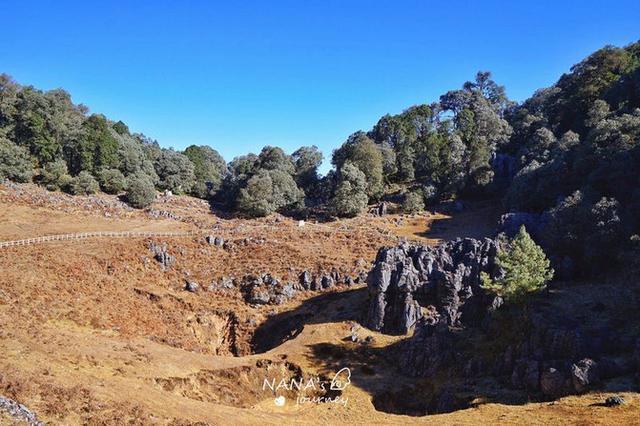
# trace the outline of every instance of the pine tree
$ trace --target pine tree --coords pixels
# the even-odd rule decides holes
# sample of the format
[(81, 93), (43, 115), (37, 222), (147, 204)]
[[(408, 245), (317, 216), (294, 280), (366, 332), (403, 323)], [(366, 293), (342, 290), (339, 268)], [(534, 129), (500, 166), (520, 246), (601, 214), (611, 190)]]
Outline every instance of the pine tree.
[(554, 271), (550, 267), (550, 263), (542, 249), (533, 240), (527, 232), (524, 226), (521, 226), (519, 232), (510, 243), (507, 249), (498, 251), (496, 264), (504, 273), (493, 281), (486, 272), (481, 274), (482, 288), (504, 298), (506, 302), (520, 303), (525, 302), (527, 295), (543, 290), (547, 282), (552, 279)]

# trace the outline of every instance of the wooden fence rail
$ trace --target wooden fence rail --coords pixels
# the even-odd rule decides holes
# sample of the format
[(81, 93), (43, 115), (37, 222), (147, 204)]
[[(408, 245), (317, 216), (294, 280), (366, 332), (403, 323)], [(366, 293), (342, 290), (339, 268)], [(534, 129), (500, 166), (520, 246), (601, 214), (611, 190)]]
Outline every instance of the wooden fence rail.
[(37, 237), (25, 239), (8, 241), (0, 241), (0, 248), (29, 245), (53, 241), (74, 240), (78, 240), (103, 237), (122, 238), (157, 237), (184, 237), (200, 235), (201, 231), (173, 232), (158, 232), (136, 231), (99, 231), (95, 232), (89, 232), (65, 234), (51, 235)]

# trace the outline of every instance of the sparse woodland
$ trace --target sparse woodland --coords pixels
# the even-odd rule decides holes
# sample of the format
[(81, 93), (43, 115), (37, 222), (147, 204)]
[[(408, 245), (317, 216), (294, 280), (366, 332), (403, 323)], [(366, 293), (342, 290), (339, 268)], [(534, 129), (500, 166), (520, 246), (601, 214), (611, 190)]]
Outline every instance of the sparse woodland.
[(493, 81), (489, 72), (481, 72), (461, 88), (443, 94), (437, 102), (413, 106), (397, 115), (384, 115), (368, 132), (356, 131), (330, 157), (334, 168), (324, 177), (317, 174), (324, 155), (315, 147), (302, 147), (289, 155), (279, 148), (268, 146), (258, 153), (238, 157), (227, 163), (212, 147), (191, 145), (182, 152), (160, 147), (158, 142), (142, 134), (132, 134), (125, 123), (111, 120), (71, 101), (71, 96), (61, 88), (44, 92), (30, 86), (22, 86), (6, 75), (0, 76), (0, 178), (21, 182), (36, 181), (51, 190), (61, 190), (76, 194), (89, 194), (99, 190), (122, 195), (132, 206), (142, 208), (152, 203), (157, 189), (209, 199), (245, 216), (264, 216), (275, 212), (296, 214), (322, 211), (338, 217), (354, 217), (392, 191), (404, 193), (406, 210), (411, 213), (442, 200), (460, 197), (503, 198), (506, 211), (537, 213), (545, 227), (535, 238), (570, 270), (592, 268), (597, 258), (597, 268), (619, 260), (619, 255), (633, 244), (632, 236), (639, 233), (640, 189), (637, 172), (640, 161), (640, 42), (623, 48), (606, 46), (573, 67), (551, 87), (541, 89), (520, 105), (509, 100), (503, 87)]

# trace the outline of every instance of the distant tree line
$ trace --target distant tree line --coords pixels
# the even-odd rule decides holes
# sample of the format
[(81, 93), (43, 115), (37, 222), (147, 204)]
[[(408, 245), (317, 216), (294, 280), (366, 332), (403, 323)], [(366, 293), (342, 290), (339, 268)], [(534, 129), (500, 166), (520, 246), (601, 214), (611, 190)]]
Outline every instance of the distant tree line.
[(547, 223), (545, 234), (537, 237), (558, 256), (567, 256), (584, 265), (615, 259), (629, 237), (640, 232), (640, 190), (640, 42), (621, 48), (606, 46), (573, 67), (550, 88), (541, 89), (520, 105), (508, 99), (504, 88), (493, 81), (489, 72), (479, 72), (474, 80), (442, 95), (437, 102), (414, 106), (396, 115), (384, 115), (368, 132), (356, 131), (331, 156), (333, 168), (325, 177), (317, 174), (324, 155), (315, 147), (303, 147), (290, 154), (277, 147), (265, 146), (260, 153), (240, 156), (227, 163), (212, 147), (191, 145), (182, 152), (160, 147), (157, 142), (141, 134), (132, 134), (126, 125), (89, 112), (85, 106), (73, 104), (68, 93), (60, 89), (45, 92), (15, 83), (8, 75), (0, 75), (0, 177), (22, 182), (35, 181), (52, 190), (62, 190), (77, 194), (88, 194), (98, 190), (123, 195), (137, 208), (151, 204), (158, 189), (222, 202), (231, 210), (247, 216), (264, 216), (277, 211), (288, 215), (316, 209), (335, 216), (355, 216), (391, 192), (404, 193), (403, 209), (415, 213), (436, 202), (454, 197), (502, 197), (508, 210), (540, 213)]
[(123, 121), (112, 121), (100, 114), (90, 114), (85, 106), (73, 104), (69, 94), (61, 89), (43, 92), (30, 86), (21, 86), (4, 74), (0, 78), (0, 177), (23, 182), (34, 180), (52, 190), (61, 190), (76, 194), (89, 194), (99, 190), (114, 194), (124, 193), (132, 205), (143, 208), (152, 201), (155, 190), (165, 190), (223, 202), (231, 209), (250, 216), (262, 216), (277, 212), (298, 212), (308, 208), (320, 208), (336, 216), (354, 216), (363, 211), (369, 203), (379, 201), (391, 185), (412, 183), (411, 207), (414, 211), (427, 202), (486, 186), (491, 180), (490, 156), (509, 141), (511, 127), (503, 117), (510, 104), (503, 89), (492, 81), (488, 73), (479, 73), (475, 82), (465, 84), (463, 89), (445, 94), (438, 103), (413, 107), (398, 115), (382, 117), (370, 132), (355, 132), (332, 155), (333, 171), (321, 178), (317, 172), (324, 155), (314, 146), (301, 148), (289, 155), (279, 148), (267, 146), (258, 155), (250, 154), (234, 158), (229, 164), (210, 146), (190, 146), (183, 151), (163, 148), (155, 141), (142, 134), (131, 133)]

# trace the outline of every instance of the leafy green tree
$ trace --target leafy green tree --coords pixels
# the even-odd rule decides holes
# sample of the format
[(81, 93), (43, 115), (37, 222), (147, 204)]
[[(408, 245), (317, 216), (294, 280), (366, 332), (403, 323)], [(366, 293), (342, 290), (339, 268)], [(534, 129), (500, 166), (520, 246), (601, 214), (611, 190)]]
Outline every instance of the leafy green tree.
[(295, 166), (291, 157), (288, 155), (279, 147), (265, 146), (262, 150), (258, 157), (259, 167), (260, 169), (269, 170), (280, 170), (292, 176), (295, 172)]
[(126, 197), (129, 204), (136, 208), (145, 208), (152, 204), (156, 196), (156, 191), (154, 186), (148, 176), (144, 175), (133, 175), (128, 179)]
[(413, 181), (415, 178), (415, 165), (416, 161), (415, 148), (408, 144), (403, 144), (399, 146), (398, 145), (396, 155), (397, 171), (396, 175), (398, 180), (406, 182), (407, 181)]
[(231, 173), (235, 178), (240, 180), (246, 177), (250, 176), (258, 170), (259, 160), (258, 156), (252, 153), (236, 157), (230, 162), (229, 167)]
[(99, 174), (99, 183), (102, 190), (107, 193), (112, 194), (117, 194), (125, 189), (126, 183), (126, 179), (122, 173), (117, 169), (103, 169)]
[(383, 157), (381, 152), (377, 145), (363, 132), (356, 132), (338, 149), (334, 151), (332, 161), (338, 171), (347, 161), (357, 167), (365, 175), (367, 184), (366, 194), (369, 198), (374, 200), (379, 198), (383, 193), (384, 189), (383, 176)]
[(227, 166), (221, 155), (215, 150), (208, 146), (202, 146), (190, 145), (184, 152), (194, 166), (195, 183), (192, 190), (193, 195), (200, 198), (207, 198), (213, 195), (220, 190), (224, 177), (227, 172)]
[(383, 175), (386, 182), (390, 182), (394, 180), (398, 171), (398, 157), (394, 149), (388, 143), (384, 142), (378, 145), (380, 151), (382, 155), (383, 161)]
[(15, 125), (15, 118), (17, 111), (16, 107), (17, 101), (17, 94), (20, 89), (20, 85), (10, 76), (0, 72), (0, 128), (2, 131), (0, 134), (8, 135), (13, 133), (13, 129)]
[(482, 288), (503, 298), (506, 302), (523, 303), (529, 294), (538, 292), (544, 288), (547, 282), (553, 278), (554, 271), (550, 267), (550, 263), (542, 249), (531, 238), (523, 225), (506, 249), (499, 249), (496, 260), (496, 264), (502, 271), (500, 276), (492, 280), (486, 272), (481, 272)]
[(0, 137), (0, 180), (8, 179), (17, 182), (29, 182), (33, 174), (33, 167), (32, 160), (28, 152), (25, 148), (16, 145), (5, 138)]
[(130, 135), (130, 132), (128, 127), (124, 122), (120, 121), (119, 121), (115, 123), (114, 123), (112, 127), (119, 135)]
[(241, 189), (246, 186), (248, 179), (256, 173), (259, 168), (258, 155), (251, 153), (236, 157), (228, 164), (228, 173), (223, 180), (221, 189), (216, 195), (216, 199), (223, 202), (231, 209), (235, 209), (237, 205), (237, 200)]
[(161, 151), (154, 162), (155, 170), (159, 178), (158, 187), (163, 190), (169, 190), (177, 194), (182, 194), (190, 192), (194, 185), (195, 181), (194, 166), (187, 156), (170, 149), (166, 149)]
[(335, 193), (330, 202), (330, 211), (335, 215), (339, 217), (353, 217), (358, 215), (366, 208), (368, 203), (366, 175), (360, 169), (350, 162), (346, 161), (339, 171)]
[(291, 155), (295, 165), (295, 180), (299, 187), (309, 194), (309, 190), (313, 190), (318, 183), (318, 169), (322, 162), (323, 156), (316, 146), (302, 146)]
[(54, 122), (51, 119), (51, 113), (50, 104), (42, 92), (30, 87), (26, 87), (18, 92), (15, 107), (16, 108), (14, 134), (14, 141), (19, 145), (26, 147), (34, 157), (38, 160), (39, 164), (45, 164), (54, 161), (61, 156), (62, 148), (61, 142), (56, 139), (53, 129)]
[(126, 176), (145, 174), (156, 185), (159, 181), (153, 163), (153, 159), (147, 155), (148, 151), (145, 147), (144, 135), (136, 135), (120, 134), (116, 133), (114, 136), (118, 143), (118, 164), (117, 168)]
[(85, 129), (86, 145), (92, 152), (92, 160), (93, 168), (89, 168), (87, 164), (83, 170), (87, 170), (96, 173), (103, 168), (111, 168), (117, 166), (117, 154), (118, 144), (112, 133), (110, 126), (107, 120), (103, 115), (93, 114), (87, 118), (83, 125)]
[(304, 194), (297, 186), (291, 175), (281, 170), (269, 170), (261, 169), (248, 180), (245, 187), (240, 190), (236, 203), (238, 210), (246, 215), (254, 217), (265, 216), (278, 211), (283, 211), (296, 209), (302, 207), (302, 203), (304, 198)]
[(59, 190), (66, 190), (71, 183), (72, 179), (68, 172), (66, 161), (60, 159), (46, 164), (42, 171), (41, 181), (46, 187), (48, 189), (52, 191)]
[(81, 171), (78, 175), (73, 178), (70, 185), (70, 190), (72, 194), (77, 195), (86, 195), (93, 194), (99, 191), (100, 187), (97, 181), (92, 174), (87, 171)]
[(462, 90), (448, 92), (440, 98), (441, 111), (453, 113), (453, 121), (456, 129), (466, 147), (468, 157), (466, 174), (472, 187), (484, 187), (490, 183), (493, 176), (490, 161), (491, 155), (498, 148), (507, 144), (512, 131), (510, 124), (503, 118), (504, 112), (510, 103), (504, 94), (504, 89), (491, 80), (489, 73), (478, 72), (475, 82), (466, 82)]

